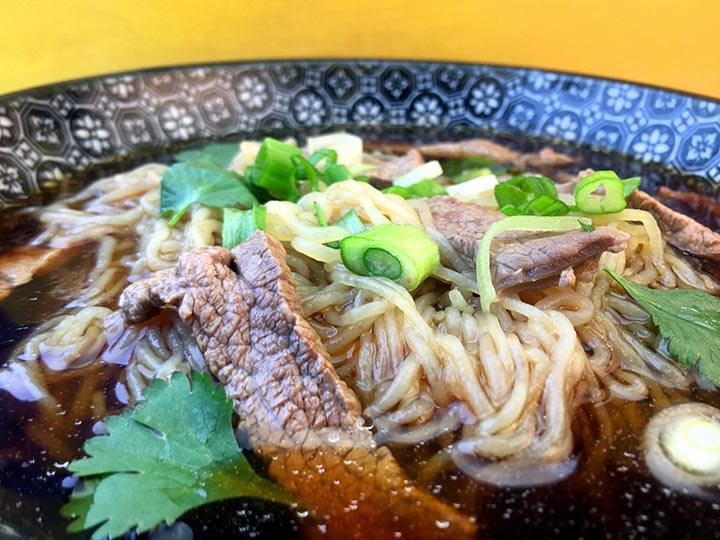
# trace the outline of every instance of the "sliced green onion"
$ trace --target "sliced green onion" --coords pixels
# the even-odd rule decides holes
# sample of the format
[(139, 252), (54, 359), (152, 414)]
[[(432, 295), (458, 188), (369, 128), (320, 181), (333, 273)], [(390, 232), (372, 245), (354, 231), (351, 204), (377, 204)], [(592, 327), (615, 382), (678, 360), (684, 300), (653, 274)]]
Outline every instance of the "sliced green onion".
[(438, 246), (422, 229), (411, 225), (390, 223), (382, 225), (355, 235), (344, 238), (340, 244), (341, 258), (347, 268), (358, 275), (386, 277), (397, 282), (411, 292), (437, 269), (440, 260)]
[(720, 422), (704, 417), (690, 416), (678, 420), (667, 429), (664, 440), (666, 450), (673, 460), (687, 469), (697, 473), (712, 474), (720, 474)]
[(354, 166), (347, 166), (350, 172), (353, 177), (357, 177), (359, 175), (376, 170), (376, 166), (367, 164), (361, 164)]
[(579, 211), (588, 214), (607, 214), (621, 212), (627, 205), (625, 198), (625, 186), (614, 171), (595, 171), (578, 182), (574, 189), (575, 202)]
[[(365, 231), (365, 227), (358, 215), (356, 209), (351, 209), (334, 224), (335, 225), (343, 227), (352, 235), (358, 234)], [(319, 226), (329, 226), (325, 215), (321, 207), (317, 201), (314, 201), (313, 204), (315, 208)], [(340, 240), (327, 242), (326, 246), (336, 249), (340, 248)]]
[(455, 185), (459, 185), (473, 180), (479, 177), (490, 176), (494, 176), (493, 172), (490, 168), (484, 167), (486, 168), (473, 169), (469, 169), (464, 171), (460, 174), (451, 178), (452, 183)]
[(434, 179), (442, 175), (443, 173), (442, 167), (438, 161), (430, 161), (417, 167), (405, 174), (400, 176), (393, 180), (393, 186), (406, 187), (406, 188), (416, 183), (426, 179)]
[(341, 164), (330, 164), (325, 167), (322, 172), (324, 181), (327, 186), (338, 182), (352, 179), (352, 175), (346, 166)]
[(325, 148), (314, 152), (308, 157), (308, 160), (315, 168), (323, 159), (327, 162), (324, 164), (329, 165), (336, 164), (338, 159), (338, 153), (334, 150)]
[(559, 217), (537, 216), (512, 216), (495, 222), (490, 226), (481, 239), (476, 256), (476, 276), (482, 311), (487, 312), (497, 296), (492, 280), (490, 265), (490, 250), (492, 241), (497, 235), (509, 230), (520, 230), (532, 232), (563, 232), (580, 229), (583, 222), (576, 217), (566, 216)]
[(294, 181), (303, 180), (308, 180), (311, 188), (310, 191), (319, 191), (318, 171), (310, 161), (299, 155), (294, 155), (290, 157), (292, 162), (295, 166), (295, 170), (293, 172), (293, 177)]
[(631, 195), (634, 191), (640, 187), (641, 183), (641, 177), (637, 176), (622, 180), (621, 181), (624, 187), (624, 191), (623, 193), (626, 198)]
[(302, 157), (300, 148), (282, 142), (268, 137), (263, 141), (254, 164), (248, 167), (245, 175), (248, 182), (265, 190), (274, 198), (282, 200), (296, 201), (300, 197), (295, 178), (295, 173), (297, 166), (293, 158)]
[(394, 185), (383, 190), (383, 193), (390, 193), (399, 195), (405, 199), (427, 198), (439, 195), (447, 195), (446, 188), (436, 181), (431, 179), (426, 179), (415, 183), (408, 187), (402, 187)]
[(337, 163), (341, 163), (352, 169), (354, 167), (361, 165), (363, 157), (363, 140), (358, 136), (342, 132), (317, 136), (308, 138), (306, 144), (307, 149), (311, 153), (324, 149), (330, 149), (337, 152)]
[(326, 217), (322, 208), (317, 201), (313, 201), (313, 206), (314, 206), (318, 223), (322, 228), (328, 225)]
[(461, 183), (449, 186), (446, 189), (448, 195), (455, 197), (470, 197), (468, 196), (476, 195), (494, 188), (498, 183), (497, 177), (491, 174), (478, 176)]
[(559, 199), (558, 193), (554, 183), (550, 178), (531, 176), (517, 176), (496, 185), (494, 189), (494, 195), (501, 212), (509, 216), (522, 215), (553, 216), (565, 215), (570, 211), (567, 205)]
[(568, 206), (562, 201), (545, 195), (541, 195), (525, 204), (521, 207), (510, 205), (500, 208), (500, 212), (508, 216), (522, 215), (537, 216), (562, 216), (568, 214), (570, 210)]
[(223, 213), (222, 242), (223, 247), (230, 249), (243, 242), (256, 230), (265, 230), (266, 224), (266, 217), (267, 211), (264, 205), (254, 204), (251, 210), (241, 210), (233, 208), (224, 208)]
[(488, 158), (478, 157), (472, 158), (456, 158), (444, 160), (442, 164), (444, 174), (450, 178), (454, 184), (463, 183), (479, 176), (494, 175), (502, 175), (507, 173), (507, 167), (501, 165), (494, 160)]
[(365, 231), (365, 227), (358, 215), (356, 209), (351, 209), (334, 224), (340, 226), (350, 231), (349, 232), (354, 235)]
[(585, 221), (582, 221), (581, 219), (577, 219), (581, 229), (586, 232), (591, 232), (597, 229), (596, 228), (596, 227), (590, 223)]

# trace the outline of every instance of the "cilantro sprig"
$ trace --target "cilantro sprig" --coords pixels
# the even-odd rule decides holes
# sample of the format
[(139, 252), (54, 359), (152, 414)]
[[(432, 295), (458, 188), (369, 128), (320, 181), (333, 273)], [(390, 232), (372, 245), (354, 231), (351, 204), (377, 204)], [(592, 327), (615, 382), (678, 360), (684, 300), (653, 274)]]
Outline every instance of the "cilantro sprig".
[(221, 208), (237, 205), (248, 208), (259, 202), (244, 183), (241, 177), (235, 173), (226, 170), (212, 163), (194, 163), (185, 162), (175, 164), (163, 174), (161, 181), (161, 190), (160, 213), (164, 215), (173, 214), (168, 225), (173, 226), (193, 203), (198, 202), (210, 207)]
[(168, 384), (159, 380), (153, 381), (145, 392), (145, 401), (120, 415), (108, 418), (105, 423), (108, 435), (93, 437), (87, 441), (84, 448), (89, 457), (71, 462), (68, 469), (85, 480), (79, 483), (62, 512), (64, 516), (73, 519), (67, 530), (73, 532), (98, 527), (93, 533), (92, 539), (115, 538), (135, 528), (140, 534), (164, 521), (170, 524), (190, 509), (212, 502), (235, 497), (254, 497), (289, 504), (294, 502), (289, 494), (274, 484), (256, 475), (240, 450), (235, 439), (231, 422), (232, 405), (221, 386), (215, 386), (209, 376), (193, 372), (190, 379), (177, 371)]
[(720, 388), (720, 350), (717, 345), (720, 334), (720, 299), (709, 294), (698, 290), (655, 290), (634, 283), (621, 277), (610, 269), (605, 268), (606, 272), (625, 289), (636, 302), (651, 315), (653, 322), (658, 328), (662, 337), (668, 340), (668, 351), (684, 367), (690, 369), (697, 366), (701, 376)]
[(184, 162), (206, 164), (213, 164), (223, 168), (227, 168), (238, 153), (238, 145), (235, 143), (218, 143), (205, 146), (199, 149), (192, 149), (181, 152), (174, 156), (178, 162)]
[[(164, 216), (170, 216), (169, 225), (174, 226), (193, 203), (200, 203), (210, 207), (229, 209), (254, 209), (257, 204), (273, 200), (297, 201), (304, 192), (321, 190), (321, 183), (325, 186), (354, 178), (346, 166), (337, 162), (338, 156), (336, 151), (328, 149), (319, 150), (306, 159), (299, 147), (268, 137), (263, 142), (254, 163), (248, 166), (244, 176), (226, 169), (237, 154), (239, 146), (231, 144), (213, 144), (200, 149), (184, 151), (174, 156), (178, 162), (162, 174), (160, 212)], [(223, 230), (223, 245), (234, 245), (234, 237), (226, 236), (225, 231), (233, 231), (238, 227), (234, 226)], [(247, 215), (231, 212), (225, 214), (236, 217)], [(355, 180), (366, 181), (361, 176)]]

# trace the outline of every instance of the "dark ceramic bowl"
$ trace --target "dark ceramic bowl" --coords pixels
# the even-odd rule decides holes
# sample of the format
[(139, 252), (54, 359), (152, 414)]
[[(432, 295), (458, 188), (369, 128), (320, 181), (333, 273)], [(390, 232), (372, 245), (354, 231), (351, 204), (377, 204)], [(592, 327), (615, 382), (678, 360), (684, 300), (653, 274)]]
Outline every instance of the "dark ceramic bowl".
[(655, 182), (665, 182), (657, 173), (666, 166), (691, 176), (703, 191), (715, 192), (720, 176), (720, 102), (639, 85), (568, 74), (498, 66), (421, 62), (332, 60), (328, 61), (289, 61), (193, 66), (129, 73), (57, 84), (0, 97), (0, 206), (14, 205), (62, 190), (66, 179), (96, 177), (120, 161), (150, 154), (194, 141), (275, 130), (318, 130), (341, 126), (384, 138), (415, 136), (452, 139), (480, 131), (547, 138), (557, 145), (579, 144), (584, 152), (618, 153), (634, 163), (633, 168)]
[[(108, 76), (52, 85), (0, 97), (0, 208), (45, 201), (93, 178), (128, 168), (138, 161), (167, 158), (175, 149), (211, 140), (288, 132), (301, 133), (347, 129), (375, 139), (454, 139), (482, 135), (528, 150), (547, 144), (581, 157), (588, 166), (614, 169), (626, 176), (641, 174), (648, 189), (663, 184), (702, 191), (716, 196), (720, 177), (720, 101), (627, 83), (562, 73), (484, 65), (390, 61), (330, 60), (261, 62), (180, 67)], [(675, 493), (644, 477), (633, 477), (623, 463), (615, 463), (597, 479), (587, 475), (573, 487), (564, 482), (533, 490), (486, 490), (476, 510), (483, 538), (693, 539), (720, 538), (720, 514), (716, 504)], [(8, 472), (0, 454), (0, 538), (20, 538), (14, 531), (35, 531), (30, 538), (59, 538), (65, 525), (57, 514), (58, 500), (64, 499), (58, 476), (33, 483), (30, 491), (17, 488), (28, 484), (23, 471)], [(216, 515), (216, 510), (199, 510), (193, 515), (203, 523), (219, 522), (238, 508)], [(272, 538), (288, 532), (281, 524), (258, 536)], [(196, 538), (223, 538), (223, 533), (196, 532)]]

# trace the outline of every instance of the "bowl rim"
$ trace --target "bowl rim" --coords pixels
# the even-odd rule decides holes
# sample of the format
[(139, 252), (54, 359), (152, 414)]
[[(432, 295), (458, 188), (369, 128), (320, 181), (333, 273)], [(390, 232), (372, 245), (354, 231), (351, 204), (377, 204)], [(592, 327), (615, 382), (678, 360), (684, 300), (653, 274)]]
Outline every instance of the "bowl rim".
[(128, 76), (144, 76), (160, 73), (207, 68), (214, 68), (288, 64), (299, 63), (330, 63), (334, 62), (363, 63), (392, 63), (414, 65), (427, 64), (470, 67), (487, 67), (520, 71), (534, 71), (571, 77), (580, 77), (599, 82), (607, 82), (632, 86), (710, 102), (720, 105), (720, 97), (713, 96), (615, 77), (611, 77), (570, 70), (564, 70), (526, 65), (485, 62), (421, 59), (360, 57), (279, 58), (230, 60), (191, 63), (169, 64), (132, 69), (104, 72), (91, 75), (65, 79), (0, 94), (0, 103), (33, 94), (42, 94), (63, 87), (86, 83), (109, 78)]

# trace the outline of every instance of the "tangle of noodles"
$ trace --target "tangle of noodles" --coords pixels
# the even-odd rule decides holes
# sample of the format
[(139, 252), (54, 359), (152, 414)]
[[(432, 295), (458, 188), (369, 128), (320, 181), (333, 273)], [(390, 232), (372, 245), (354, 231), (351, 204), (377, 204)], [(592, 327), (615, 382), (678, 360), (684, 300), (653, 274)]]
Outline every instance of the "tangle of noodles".
[[(487, 314), (480, 311), (473, 270), (432, 225), (432, 219), (424, 204), (383, 193), (364, 183), (349, 181), (303, 197), (298, 203), (275, 201), (267, 203), (267, 231), (285, 244), (305, 316), (321, 337), (339, 374), (357, 393), (382, 442), (413, 444), (439, 437), (454, 443), (431, 460), (428, 469), (439, 470), (450, 460), (468, 474), (495, 484), (542, 483), (567, 475), (573, 469), (571, 422), (576, 405), (585, 401), (600, 402), (612, 396), (639, 401), (649, 394), (649, 379), (669, 388), (687, 388), (691, 377), (668, 357), (647, 314), (614, 287), (604, 271), (570, 286), (503, 296)], [(182, 252), (219, 243), (222, 228), (221, 211), (196, 205), (172, 228), (158, 213), (162, 165), (151, 165), (95, 183), (70, 199), (52, 205), (39, 214), (46, 227), (34, 243), (50, 246), (94, 245), (95, 260), (84, 291), (16, 348), (8, 368), (0, 373), (0, 378), (23, 372), (26, 382), (23, 392), (37, 400), (45, 393), (42, 370), (66, 370), (97, 361), (125, 365), (122, 382), (128, 402), (136, 402), (151, 378), (168, 378), (174, 370), (204, 369), (204, 360), (188, 329), (173, 315), (162, 315), (143, 325), (125, 327), (116, 310), (116, 300), (125, 284), (173, 266)], [(411, 294), (391, 280), (354, 275), (342, 265), (338, 251), (325, 245), (348, 234), (342, 227), (318, 225), (316, 204), (332, 224), (353, 208), (368, 227), (391, 222), (422, 226), (439, 245), (443, 263), (435, 274)], [(640, 210), (626, 210), (611, 216), (597, 216), (593, 222), (629, 232), (633, 236), (625, 252), (603, 254), (597, 268), (608, 267), (641, 284), (664, 288), (691, 287), (709, 290), (715, 285), (665, 245), (653, 216)]]

